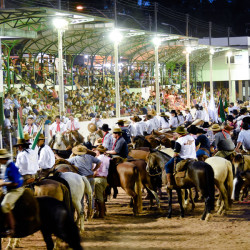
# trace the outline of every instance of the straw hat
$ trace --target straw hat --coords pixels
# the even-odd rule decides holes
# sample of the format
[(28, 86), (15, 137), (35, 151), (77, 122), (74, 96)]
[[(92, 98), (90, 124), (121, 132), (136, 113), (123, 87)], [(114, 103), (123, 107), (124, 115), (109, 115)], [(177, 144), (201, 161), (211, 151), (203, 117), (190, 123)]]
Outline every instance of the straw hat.
[(156, 116), (157, 113), (156, 112), (153, 108), (152, 110), (147, 113), (151, 114), (149, 115)]
[(115, 133), (122, 133), (122, 129), (120, 127), (118, 128), (114, 128), (112, 132)]
[(97, 131), (97, 127), (94, 123), (90, 123), (89, 125), (88, 123), (88, 131), (92, 133), (96, 131)]
[(130, 119), (135, 122), (138, 122), (142, 120), (139, 116), (133, 116), (135, 117), (131, 117)]
[(191, 109), (187, 108), (184, 110), (190, 112), (190, 110)]
[(184, 127), (182, 126), (178, 126), (174, 132), (180, 134), (184, 135), (188, 133)]
[(30, 133), (24, 132), (23, 134), (24, 138), (26, 141), (32, 138), (29, 134)]
[(82, 145), (78, 145), (72, 149), (72, 153), (75, 155), (83, 155), (87, 153), (88, 152), (87, 147), (86, 147)]
[(102, 153), (106, 152), (108, 150), (106, 148), (101, 145), (99, 145), (96, 147), (96, 151), (97, 150)]
[(219, 125), (220, 124), (213, 124), (211, 128), (209, 129), (216, 132), (223, 130), (222, 129)]
[(224, 128), (224, 130), (230, 131), (234, 130), (234, 127), (233, 126), (225, 125)]
[(16, 145), (12, 146), (15, 147), (17, 147), (21, 145), (29, 145), (31, 144), (25, 141), (27, 140), (18, 138), (17, 141)]
[(164, 113), (166, 112), (162, 112), (160, 115), (161, 117), (165, 117), (169, 118), (169, 116)]
[(10, 155), (9, 152), (5, 149), (0, 149), (0, 159), (10, 158), (11, 157), (11, 153)]
[(46, 137), (42, 134), (40, 134), (38, 140), (44, 140), (48, 137)]

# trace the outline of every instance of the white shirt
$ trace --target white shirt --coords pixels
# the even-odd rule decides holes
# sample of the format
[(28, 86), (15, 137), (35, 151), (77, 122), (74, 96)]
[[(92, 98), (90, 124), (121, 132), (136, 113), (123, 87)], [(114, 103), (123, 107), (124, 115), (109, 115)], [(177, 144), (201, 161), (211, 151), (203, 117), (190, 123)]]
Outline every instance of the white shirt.
[(152, 120), (154, 124), (153, 126), (155, 127), (152, 129), (158, 130), (160, 127), (160, 123), (157, 117), (155, 115)]
[(138, 122), (134, 122), (136, 123), (131, 124), (131, 136), (135, 137), (139, 135), (143, 135), (142, 131), (140, 130), (142, 130), (139, 123)]
[(25, 132), (26, 132), (31, 136), (35, 135), (33, 134), (36, 133), (37, 133), (38, 129), (36, 125), (34, 124), (31, 125), (33, 126), (29, 126), (28, 124), (26, 125), (25, 126), (23, 130)]
[(103, 123), (102, 120), (99, 119), (97, 122), (95, 119), (96, 118), (92, 118), (90, 122), (96, 125), (98, 130), (101, 126), (102, 128)]
[(250, 130), (244, 130), (243, 128), (239, 134), (238, 138), (237, 143), (240, 142), (241, 142), (244, 148), (248, 150), (250, 150)]
[(103, 140), (103, 144), (102, 142), (103, 147), (107, 148), (108, 150), (112, 150), (113, 145), (113, 141), (114, 139), (111, 133), (107, 133), (104, 138)]
[(47, 145), (46, 145), (41, 149), (40, 153), (40, 157), (38, 154), (39, 161), (38, 159), (38, 164), (41, 169), (47, 169), (52, 168), (55, 163), (55, 156), (51, 148)]
[(38, 163), (38, 156), (36, 151), (31, 149), (27, 149), (27, 151), (28, 152), (24, 151), (18, 153), (16, 161), (16, 165), (19, 169), (20, 174), (23, 175), (32, 174), (36, 174), (39, 168)]
[(52, 136), (56, 134), (56, 132), (61, 132), (62, 133), (66, 131), (66, 128), (64, 123), (60, 122), (60, 131), (57, 131), (57, 124), (55, 121), (50, 127), (50, 131), (52, 131)]
[(202, 114), (201, 110), (196, 110), (196, 111), (195, 115), (194, 120), (198, 119), (202, 119)]
[(140, 135), (144, 135), (144, 131), (148, 130), (147, 129), (147, 125), (145, 121), (144, 123), (143, 119), (142, 121), (138, 122), (138, 127), (139, 133)]
[(146, 134), (151, 134), (153, 130), (154, 128), (155, 130), (155, 124), (153, 119), (150, 119), (146, 121), (147, 128), (146, 132), (148, 133)]
[(177, 117), (173, 116), (170, 117), (169, 125), (173, 127), (171, 128), (177, 128), (179, 123)]
[(160, 117), (159, 122), (160, 120), (160, 128), (163, 129), (168, 129), (169, 127), (169, 122), (168, 122), (163, 118), (165, 117)]
[(188, 113), (185, 117), (185, 122), (192, 122), (193, 121), (193, 117), (192, 117), (191, 113)]
[(190, 159), (195, 159), (196, 157), (196, 153), (195, 142), (194, 138), (190, 135), (185, 135), (187, 136), (183, 136), (179, 138), (175, 141), (181, 145), (181, 151), (179, 152), (179, 156), (183, 159), (192, 158)]
[(179, 122), (178, 126), (179, 126), (183, 125), (185, 121), (183, 115), (178, 115)]
[(66, 127), (67, 130), (73, 130), (73, 131), (80, 128), (80, 124), (79, 123), (75, 118), (73, 122), (70, 120), (67, 122)]

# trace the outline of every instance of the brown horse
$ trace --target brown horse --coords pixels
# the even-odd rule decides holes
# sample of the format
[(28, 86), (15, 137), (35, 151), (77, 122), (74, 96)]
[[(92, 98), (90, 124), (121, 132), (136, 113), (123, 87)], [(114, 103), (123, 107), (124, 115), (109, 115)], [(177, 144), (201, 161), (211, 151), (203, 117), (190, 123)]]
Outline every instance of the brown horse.
[(128, 155), (133, 158), (135, 159), (139, 159), (146, 160), (148, 155), (150, 152), (148, 151), (149, 152), (142, 150), (131, 150)]
[[(110, 161), (110, 163), (109, 172), (107, 178), (108, 183), (110, 187), (122, 187), (128, 195), (132, 197), (133, 201), (133, 211), (134, 215), (138, 215), (141, 212), (142, 208), (142, 203), (141, 184), (141, 180), (140, 173), (138, 167), (134, 164), (129, 162), (121, 162), (120, 158), (115, 158)], [(117, 166), (118, 162), (120, 162)]]
[(133, 140), (134, 148), (137, 149), (141, 147), (144, 147), (155, 148), (161, 145), (162, 145), (168, 148), (172, 146), (172, 143), (165, 135), (157, 136), (150, 134), (152, 135), (145, 136), (145, 137), (140, 135), (133, 138)]
[[(82, 249), (80, 243), (80, 238), (78, 229), (75, 224), (72, 217), (62, 203), (50, 197), (39, 197), (35, 198), (29, 190), (25, 190), (22, 196), (18, 199), (12, 212), (14, 216), (15, 220), (15, 233), (12, 237), (18, 238), (22, 238), (41, 230), (43, 236), (46, 243), (47, 249), (51, 250), (55, 247), (52, 239), (52, 234), (60, 238), (70, 245), (70, 247), (77, 250)], [(4, 232), (4, 226), (5, 226), (1, 209), (0, 210), (0, 232)], [(1, 248), (1, 239), (2, 235), (0, 233), (0, 250)]]

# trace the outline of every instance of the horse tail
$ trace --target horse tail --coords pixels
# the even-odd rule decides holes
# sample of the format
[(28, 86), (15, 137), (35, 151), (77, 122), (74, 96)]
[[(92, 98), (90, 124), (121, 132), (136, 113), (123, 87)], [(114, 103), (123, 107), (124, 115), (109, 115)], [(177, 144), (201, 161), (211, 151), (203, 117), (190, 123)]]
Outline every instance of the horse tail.
[(63, 194), (63, 201), (67, 209), (70, 213), (73, 218), (74, 215), (73, 206), (70, 192), (68, 188), (63, 184), (61, 182), (61, 187)]
[(207, 201), (209, 206), (210, 206), (211, 210), (214, 210), (215, 194), (214, 174), (213, 168), (209, 165), (210, 164), (205, 163), (206, 164), (205, 169), (206, 182), (206, 186), (208, 197)]
[(92, 189), (90, 184), (88, 180), (85, 176), (82, 176), (82, 179), (85, 185), (84, 192), (85, 195), (86, 193), (88, 200), (88, 208), (87, 219), (91, 219), (93, 211), (92, 210), (92, 206), (93, 198)]
[(135, 167), (133, 168), (135, 179), (135, 192), (137, 195), (137, 202), (138, 212), (141, 212), (142, 210), (142, 193), (141, 191), (142, 187), (140, 173), (137, 167)]
[(232, 165), (230, 161), (227, 161), (227, 165), (228, 173), (226, 181), (226, 185), (228, 197), (228, 202), (230, 206), (232, 203), (231, 196), (232, 198), (233, 186), (233, 176)]

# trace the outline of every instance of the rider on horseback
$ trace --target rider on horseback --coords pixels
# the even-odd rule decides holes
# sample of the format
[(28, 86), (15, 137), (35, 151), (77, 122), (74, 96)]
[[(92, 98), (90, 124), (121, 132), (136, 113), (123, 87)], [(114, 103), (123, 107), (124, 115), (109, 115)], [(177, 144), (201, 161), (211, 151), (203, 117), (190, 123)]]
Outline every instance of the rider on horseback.
[(218, 156), (224, 158), (225, 158), (231, 154), (233, 153), (235, 146), (231, 138), (231, 136), (228, 130), (222, 129), (218, 124), (214, 124), (211, 128), (211, 129), (215, 135), (215, 139), (213, 143), (211, 144), (216, 148), (215, 152), (217, 153), (213, 156)]
[(14, 234), (15, 226), (15, 221), (13, 215), (11, 211), (14, 207), (16, 202), (23, 193), (25, 189), (24, 190), (23, 183), (23, 179), (20, 174), (15, 164), (11, 161), (10, 156), (6, 149), (0, 149), (0, 164), (2, 164), (6, 165), (6, 168), (4, 177), (4, 181), (0, 183), (0, 187), (5, 186), (6, 186), (7, 189), (7, 193), (4, 198), (1, 204), (1, 209), (5, 216), (5, 218), (8, 230), (4, 233), (6, 237), (7, 236), (10, 236)]
[(168, 188), (172, 189), (173, 187), (172, 179), (174, 167), (174, 165), (184, 159), (196, 159), (195, 141), (193, 137), (192, 136), (188, 134), (184, 127), (180, 126), (173, 132), (176, 132), (179, 136), (175, 143), (174, 153), (175, 152), (173, 159), (172, 157), (167, 163), (166, 162), (165, 168), (167, 176), (168, 186)]

